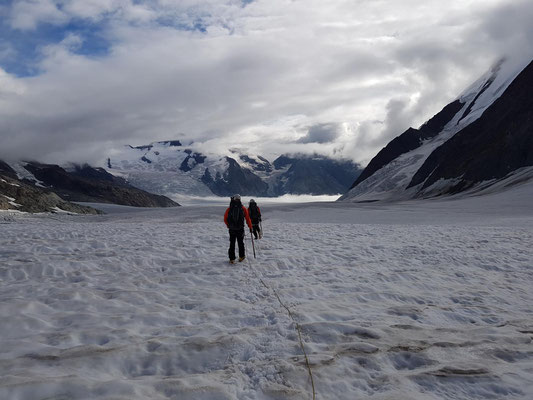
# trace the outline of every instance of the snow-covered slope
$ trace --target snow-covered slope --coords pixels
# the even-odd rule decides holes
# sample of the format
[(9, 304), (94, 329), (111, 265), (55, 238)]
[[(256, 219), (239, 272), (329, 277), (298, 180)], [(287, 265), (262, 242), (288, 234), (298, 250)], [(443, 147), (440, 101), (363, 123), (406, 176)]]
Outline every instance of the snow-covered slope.
[[(446, 116), (447, 121), (445, 125), (428, 134), (426, 127), (432, 124), (432, 119), (418, 130), (411, 128), (394, 140), (375, 157), (361, 176), (354, 184), (349, 192), (344, 195), (340, 200), (357, 201), (398, 200), (411, 198), (417, 195), (420, 187), (410, 187), (414, 176), (426, 162), (429, 157), (441, 146), (481, 117), (505, 91), (522, 70), (524, 66), (517, 68), (515, 65), (502, 60), (470, 87), (456, 100), (448, 106), (448, 110), (455, 105), (461, 105), (453, 113)], [(476, 149), (474, 145), (471, 151), (474, 158)], [(410, 141), (409, 148), (405, 146), (406, 139)], [(454, 177), (460, 180), (461, 175)], [(440, 118), (438, 113), (435, 118)], [(442, 112), (440, 116), (442, 121)]]
[(198, 164), (204, 164), (205, 160), (202, 155), (195, 157), (196, 153), (189, 149), (182, 147), (180, 143), (164, 142), (157, 142), (149, 145), (136, 147), (124, 146), (122, 151), (115, 153), (108, 161), (107, 170), (115, 175), (124, 177), (133, 185), (154, 193), (165, 194), (178, 193), (196, 195), (212, 195), (211, 191), (201, 180), (206, 168), (210, 168), (214, 173), (225, 170), (227, 164), (223, 160), (217, 159), (199, 167)]
[(247, 238), (248, 262), (231, 265), (227, 264), (227, 231), (221, 219), (225, 206), (185, 207), (138, 211), (127, 207), (105, 206), (109, 215), (85, 218), (62, 216), (15, 217), (0, 224), (0, 399), (139, 400), (258, 400), (312, 399), (312, 387), (296, 328), (297, 321), (310, 363), (317, 400), (382, 399), (437, 400), (530, 400), (533, 396), (533, 290), (533, 206), (533, 185), (525, 182), (504, 193), (461, 199), (439, 199), (387, 204), (360, 204), (346, 203), (271, 205), (262, 207), (265, 237), (256, 242), (257, 259), (251, 257), (251, 242)]

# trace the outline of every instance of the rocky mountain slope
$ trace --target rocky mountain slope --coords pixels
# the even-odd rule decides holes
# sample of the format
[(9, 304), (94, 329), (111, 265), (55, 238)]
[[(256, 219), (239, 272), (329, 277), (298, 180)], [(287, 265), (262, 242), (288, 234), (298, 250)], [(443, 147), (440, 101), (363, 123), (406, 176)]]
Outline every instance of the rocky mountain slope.
[(455, 192), (467, 189), (480, 182), (503, 178), (509, 174), (523, 167), (533, 166), (533, 61), (518, 76), (507, 89), (490, 107), (481, 117), (455, 135), (431, 154), (414, 176), (408, 187), (420, 187), (421, 193), (431, 193), (431, 188), (440, 180), (447, 180), (445, 191)]
[(411, 128), (393, 140), (375, 156), (349, 190), (340, 200), (358, 201), (397, 200), (457, 193), (505, 178), (524, 167), (533, 166), (533, 93), (531, 89), (533, 82), (533, 63), (517, 70), (503, 60), (449, 105), (418, 129)]
[[(11, 163), (0, 162), (0, 173), (5, 181), (0, 193), (11, 198), (16, 198), (11, 202), (24, 205), (20, 210), (35, 212), (31, 207), (31, 203), (36, 201), (36, 196), (45, 195), (51, 198), (58, 197), (53, 201), (66, 201), (110, 203), (142, 207), (169, 207), (178, 206), (179, 204), (161, 195), (155, 195), (129, 185), (123, 178), (113, 176), (101, 168), (93, 168), (89, 166), (78, 166), (74, 165), (67, 169), (54, 165), (33, 162)], [(11, 187), (19, 187), (25, 189), (17, 191), (17, 196), (13, 196), (13, 189), (7, 190)], [(41, 210), (43, 205), (35, 205)]]
[(6, 174), (4, 172), (11, 172), (2, 164), (0, 172), (0, 210), (10, 210), (33, 213), (40, 212), (68, 212), (80, 214), (98, 214), (100, 212), (94, 208), (83, 206), (66, 201), (53, 192), (45, 189), (34, 186), (16, 179), (12, 173)]
[(321, 194), (333, 195), (345, 192), (355, 177), (361, 173), (360, 167), (356, 164), (350, 161), (342, 160), (335, 160), (327, 157), (315, 155), (311, 156), (300, 155), (292, 156), (282, 155), (273, 162), (274, 171), (283, 171), (272, 179), (272, 184), (274, 193), (283, 194), (304, 194), (323, 195)]

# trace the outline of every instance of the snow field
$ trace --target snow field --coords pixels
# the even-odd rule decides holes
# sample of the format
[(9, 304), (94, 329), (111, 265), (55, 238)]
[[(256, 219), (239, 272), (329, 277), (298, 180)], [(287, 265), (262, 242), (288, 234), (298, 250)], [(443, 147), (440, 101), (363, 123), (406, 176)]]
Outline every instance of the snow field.
[(226, 259), (226, 230), (214, 223), (87, 223), (34, 220), (10, 225), (9, 234), (3, 236), (2, 250), (1, 285), (2, 346), (0, 352), (0, 398), (18, 399), (53, 398), (121, 398), (158, 399), (177, 398), (214, 399), (253, 398), (274, 398), (306, 393), (306, 369), (290, 360), (299, 350), (297, 339), (288, 316), (279, 310), (279, 305), (244, 264), (229, 266)]
[(248, 234), (246, 263), (227, 264), (228, 235), (221, 219), (225, 207), (215, 206), (142, 211), (109, 208), (110, 215), (85, 217), (63, 215), (51, 218), (18, 216), (0, 226), (0, 399), (311, 399), (310, 381), (293, 320), (261, 280), (276, 291), (300, 325), (311, 364), (318, 399), (528, 399), (533, 397), (533, 284), (533, 214), (515, 202), (512, 210), (501, 213), (501, 198), (495, 195), (495, 204), (464, 201), (355, 206), (351, 204), (277, 205), (263, 206), (265, 237), (256, 243), (257, 260), (253, 258)]
[[(279, 279), (272, 276), (282, 297), (297, 308), (311, 361), (319, 398), (411, 398), (432, 399), (449, 398), (474, 399), (529, 398), (533, 392), (532, 378), (533, 356), (531, 344), (533, 322), (531, 308), (532, 258), (530, 249), (531, 231), (502, 228), (443, 226), (368, 226), (323, 224), (287, 225), (281, 251), (289, 256), (285, 262), (271, 260), (272, 264), (285, 271)], [(321, 237), (320, 246), (309, 246), (317, 237)], [(290, 255), (300, 253), (304, 245), (307, 251), (294, 258)]]

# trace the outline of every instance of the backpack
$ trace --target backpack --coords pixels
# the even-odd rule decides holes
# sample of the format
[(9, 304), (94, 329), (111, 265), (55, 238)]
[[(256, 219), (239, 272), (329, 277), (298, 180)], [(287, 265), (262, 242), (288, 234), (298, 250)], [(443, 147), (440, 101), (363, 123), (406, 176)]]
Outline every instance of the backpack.
[(257, 222), (259, 218), (259, 211), (256, 204), (255, 203), (251, 203), (249, 207), (249, 212), (251, 220)]
[(244, 228), (244, 214), (241, 203), (232, 201), (230, 205), (230, 209), (229, 209), (227, 221), (228, 221), (228, 226), (230, 230), (239, 230)]

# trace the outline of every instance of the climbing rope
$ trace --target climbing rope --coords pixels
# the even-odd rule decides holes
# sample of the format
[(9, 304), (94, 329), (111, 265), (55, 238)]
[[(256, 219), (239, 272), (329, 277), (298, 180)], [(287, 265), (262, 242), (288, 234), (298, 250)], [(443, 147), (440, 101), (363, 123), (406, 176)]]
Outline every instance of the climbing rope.
[[(298, 338), (300, 347), (304, 356), (305, 362), (308, 372), (312, 388), (312, 399), (315, 400), (316, 398), (316, 394), (313, 376), (311, 367), (309, 359), (307, 354), (302, 336), (302, 330), (300, 325), (295, 318), (293, 313), (289, 307), (284, 303), (275, 288), (267, 284), (263, 278), (262, 274), (258, 270), (254, 268), (251, 262), (249, 257), (245, 257), (250, 268), (254, 273), (260, 282), (267, 290), (271, 290), (273, 292), (279, 303), (288, 313), (289, 317), (295, 325), (296, 330), (298, 334)], [(246, 240), (245, 245), (246, 247)]]

